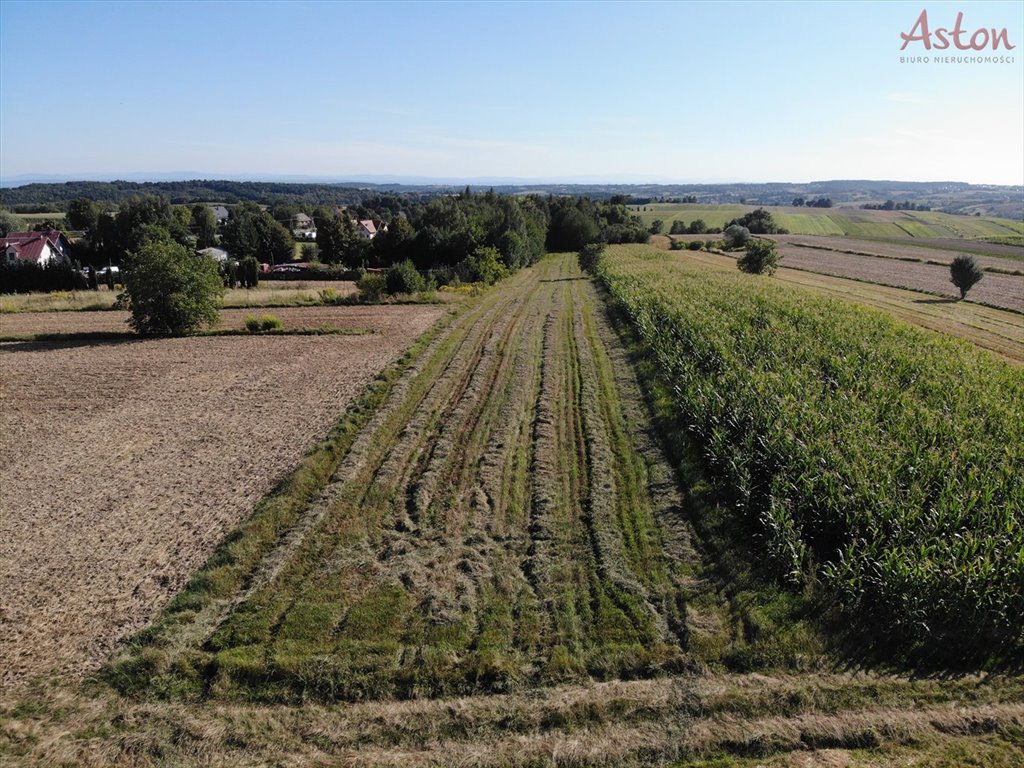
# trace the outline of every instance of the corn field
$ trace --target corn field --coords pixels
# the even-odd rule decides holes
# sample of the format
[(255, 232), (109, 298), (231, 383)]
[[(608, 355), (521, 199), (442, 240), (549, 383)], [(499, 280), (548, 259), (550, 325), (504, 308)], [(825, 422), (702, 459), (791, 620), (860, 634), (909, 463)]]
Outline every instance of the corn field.
[(970, 345), (909, 326), (884, 313), (825, 298), (762, 277), (714, 272), (643, 245), (609, 248), (594, 270), (615, 304), (629, 318), (671, 395), (678, 425), (701, 454), (707, 475), (716, 480), (783, 579), (817, 589), (884, 654), (943, 663), (1020, 660), (1024, 641), (1024, 374)]

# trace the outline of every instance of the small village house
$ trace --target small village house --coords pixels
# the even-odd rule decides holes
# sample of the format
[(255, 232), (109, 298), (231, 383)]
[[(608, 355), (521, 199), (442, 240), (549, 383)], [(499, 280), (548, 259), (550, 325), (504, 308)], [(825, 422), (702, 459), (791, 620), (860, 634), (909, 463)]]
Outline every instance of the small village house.
[(20, 262), (41, 265), (62, 263), (70, 259), (70, 243), (64, 234), (56, 229), (43, 232), (11, 232), (0, 241), (4, 262), (10, 264)]

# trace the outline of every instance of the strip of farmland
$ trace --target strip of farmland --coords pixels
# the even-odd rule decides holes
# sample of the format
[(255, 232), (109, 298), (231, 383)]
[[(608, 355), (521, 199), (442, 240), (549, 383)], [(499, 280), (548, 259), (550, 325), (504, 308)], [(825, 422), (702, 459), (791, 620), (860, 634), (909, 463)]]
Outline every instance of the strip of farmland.
[[(313, 313), (330, 311), (334, 323), (375, 330), (372, 335), (348, 336), (196, 338), (60, 343), (11, 343), (0, 346), (0, 452), (4, 456), (0, 480), (0, 681), (5, 685), (55, 670), (74, 675), (90, 672), (103, 663), (118, 642), (143, 627), (211, 554), (215, 546), (329, 429), (353, 398), (443, 312), (435, 307), (309, 309)], [(59, 313), (62, 330), (110, 313)]]
[[(275, 699), (313, 696), (327, 700), (458, 694), (512, 689), (520, 684), (583, 678), (636, 677), (683, 666), (687, 595), (697, 560), (682, 524), (671, 475), (635, 409), (641, 396), (620, 353), (614, 363), (606, 345), (613, 339), (590, 283), (581, 277), (573, 255), (546, 260), (469, 308), (426, 350), (340, 462), (333, 479), (303, 515), (231, 589), (198, 607), (187, 592), (146, 641), (159, 669), (189, 669), (184, 678), (201, 679), (206, 693)], [(207, 577), (200, 573), (193, 592), (198, 595)], [(117, 674), (135, 668), (129, 659)]]

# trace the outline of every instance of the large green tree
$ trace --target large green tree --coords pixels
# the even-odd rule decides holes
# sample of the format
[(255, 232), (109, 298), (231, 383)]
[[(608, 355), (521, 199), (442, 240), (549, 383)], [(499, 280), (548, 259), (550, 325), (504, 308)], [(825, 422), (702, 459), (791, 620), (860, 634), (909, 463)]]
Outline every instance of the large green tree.
[(213, 259), (192, 253), (186, 248), (166, 238), (149, 242), (129, 257), (124, 281), (126, 298), (131, 312), (130, 324), (139, 334), (180, 336), (192, 333), (203, 326), (215, 324), (219, 318), (220, 300), (224, 290), (217, 263)]
[(222, 234), (223, 243), (232, 257), (239, 260), (250, 257), (272, 264), (290, 261), (294, 254), (294, 241), (288, 230), (268, 213), (253, 203), (246, 203), (234, 208)]
[(191, 210), (191, 228), (197, 238), (197, 248), (202, 249), (216, 245), (218, 228), (216, 217), (209, 205), (203, 204), (195, 204)]

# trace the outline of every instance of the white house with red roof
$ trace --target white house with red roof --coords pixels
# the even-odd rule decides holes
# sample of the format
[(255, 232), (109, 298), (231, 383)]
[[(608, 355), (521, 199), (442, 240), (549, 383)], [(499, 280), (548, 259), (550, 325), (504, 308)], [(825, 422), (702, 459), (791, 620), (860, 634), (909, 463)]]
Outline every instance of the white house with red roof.
[(357, 230), (360, 235), (366, 239), (372, 240), (377, 234), (387, 231), (387, 225), (383, 221), (365, 220), (359, 220), (357, 223)]
[(0, 248), (4, 262), (9, 264), (18, 262), (33, 263), (41, 266), (52, 263), (57, 264), (70, 259), (70, 245), (64, 234), (56, 229), (43, 232), (11, 232), (0, 240)]

